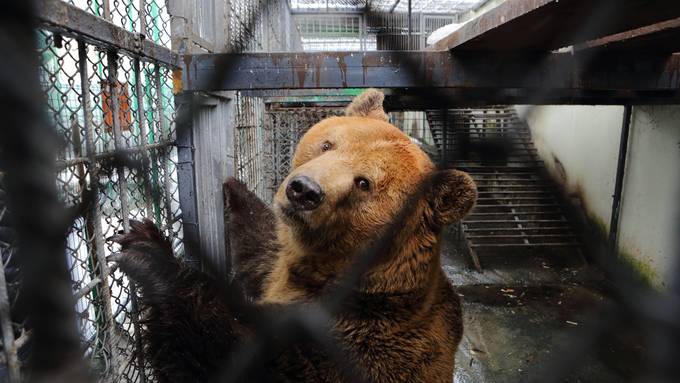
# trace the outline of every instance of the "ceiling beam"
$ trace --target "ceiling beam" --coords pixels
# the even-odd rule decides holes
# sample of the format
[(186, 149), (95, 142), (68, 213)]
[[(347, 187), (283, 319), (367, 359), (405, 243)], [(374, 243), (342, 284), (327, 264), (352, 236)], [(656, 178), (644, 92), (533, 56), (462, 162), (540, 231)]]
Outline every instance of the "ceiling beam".
[[(679, 103), (680, 85), (680, 55), (618, 53), (602, 55), (558, 53), (531, 53), (517, 54), (464, 52), (460, 53), (440, 52), (407, 52), (373, 51), (371, 52), (270, 53), (215, 54), (187, 56), (183, 58), (182, 88), (188, 91), (249, 90), (349, 88), (364, 88), (368, 87), (417, 90), (422, 91), (431, 99), (436, 98), (435, 90), (454, 89), (460, 94), (474, 94), (491, 99), (494, 94), (514, 95), (514, 99), (530, 103), (542, 103), (557, 94), (560, 100), (573, 98), (573, 103), (588, 99), (585, 94), (597, 94), (599, 100), (607, 98), (637, 100), (665, 98), (668, 103)], [(215, 82), (217, 72), (224, 67), (230, 68), (221, 81)]]
[(573, 48), (577, 51), (588, 50), (625, 51), (629, 52), (660, 53), (669, 53), (680, 52), (680, 18), (674, 19), (629, 31), (594, 40), (578, 45)]
[(438, 50), (499, 51), (549, 51), (637, 28), (670, 19), (680, 17), (680, 1), (676, 0), (508, 0), (469, 22), (437, 43), (434, 48)]

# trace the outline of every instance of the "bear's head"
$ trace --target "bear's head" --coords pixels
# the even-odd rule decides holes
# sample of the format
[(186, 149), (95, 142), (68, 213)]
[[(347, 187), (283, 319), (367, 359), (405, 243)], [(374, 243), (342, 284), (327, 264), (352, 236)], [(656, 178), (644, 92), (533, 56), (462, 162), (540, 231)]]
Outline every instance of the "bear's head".
[(408, 136), (389, 123), (382, 104), (385, 95), (371, 88), (358, 96), (347, 108), (345, 116), (328, 118), (313, 126), (302, 138), (294, 155), (291, 172), (281, 185), (275, 197), (275, 208), (281, 222), (279, 234), (283, 242), (294, 243), (298, 251), (327, 259), (320, 262), (333, 262), (340, 257), (348, 257), (370, 243), (380, 235), (423, 184), (428, 188), (419, 194), (416, 208), (402, 224), (400, 238), (409, 238), (415, 234), (429, 236), (421, 240), (435, 242), (437, 234), (443, 226), (462, 219), (473, 206), (477, 195), (475, 184), (467, 174), (454, 170), (438, 171), (429, 158)]

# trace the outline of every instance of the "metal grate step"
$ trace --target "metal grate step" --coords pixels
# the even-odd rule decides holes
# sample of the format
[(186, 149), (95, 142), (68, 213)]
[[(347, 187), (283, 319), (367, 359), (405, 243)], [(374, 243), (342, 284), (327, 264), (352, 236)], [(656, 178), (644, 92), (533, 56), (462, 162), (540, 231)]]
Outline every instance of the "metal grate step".
[(513, 247), (530, 248), (541, 247), (545, 248), (556, 247), (579, 247), (582, 245), (578, 242), (554, 242), (552, 243), (547, 243), (525, 244), (471, 244), (470, 247), (475, 248), (492, 248)]
[[(449, 110), (446, 114), (439, 110), (427, 111), (426, 115), (438, 150), (449, 162), (453, 166), (469, 173), (477, 183), (479, 196), (474, 210), (462, 223), (464, 241), (476, 267), (481, 270), (480, 256), (490, 252), (494, 254), (513, 254), (530, 249), (549, 255), (555, 249), (580, 248), (580, 244), (570, 224), (565, 217), (556, 195), (558, 191), (544, 176), (545, 171), (543, 161), (538, 158), (529, 127), (520, 119), (512, 108), (504, 107)], [(445, 157), (444, 151), (451, 154)]]

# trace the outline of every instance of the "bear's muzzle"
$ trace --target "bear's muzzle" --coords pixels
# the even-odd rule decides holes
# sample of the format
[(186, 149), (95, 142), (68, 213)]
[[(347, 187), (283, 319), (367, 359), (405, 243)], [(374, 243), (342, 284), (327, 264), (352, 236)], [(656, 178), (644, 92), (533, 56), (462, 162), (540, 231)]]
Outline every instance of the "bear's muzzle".
[(319, 207), (325, 196), (324, 191), (318, 183), (306, 176), (296, 176), (291, 179), (286, 187), (286, 195), (292, 206), (297, 210), (313, 210)]

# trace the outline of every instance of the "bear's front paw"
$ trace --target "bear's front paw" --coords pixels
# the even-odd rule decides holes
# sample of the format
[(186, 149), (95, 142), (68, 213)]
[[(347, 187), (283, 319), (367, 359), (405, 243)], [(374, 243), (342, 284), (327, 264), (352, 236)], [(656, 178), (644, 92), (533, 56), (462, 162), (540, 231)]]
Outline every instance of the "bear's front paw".
[(168, 293), (168, 289), (171, 288), (172, 282), (179, 272), (181, 267), (180, 263), (173, 255), (170, 241), (164, 236), (152, 221), (145, 219), (141, 222), (130, 220), (130, 231), (126, 233), (121, 232), (108, 239), (121, 245), (121, 252), (108, 257), (109, 261), (117, 263), (119, 267), (130, 279), (139, 284), (142, 290), (142, 295), (150, 298)]

